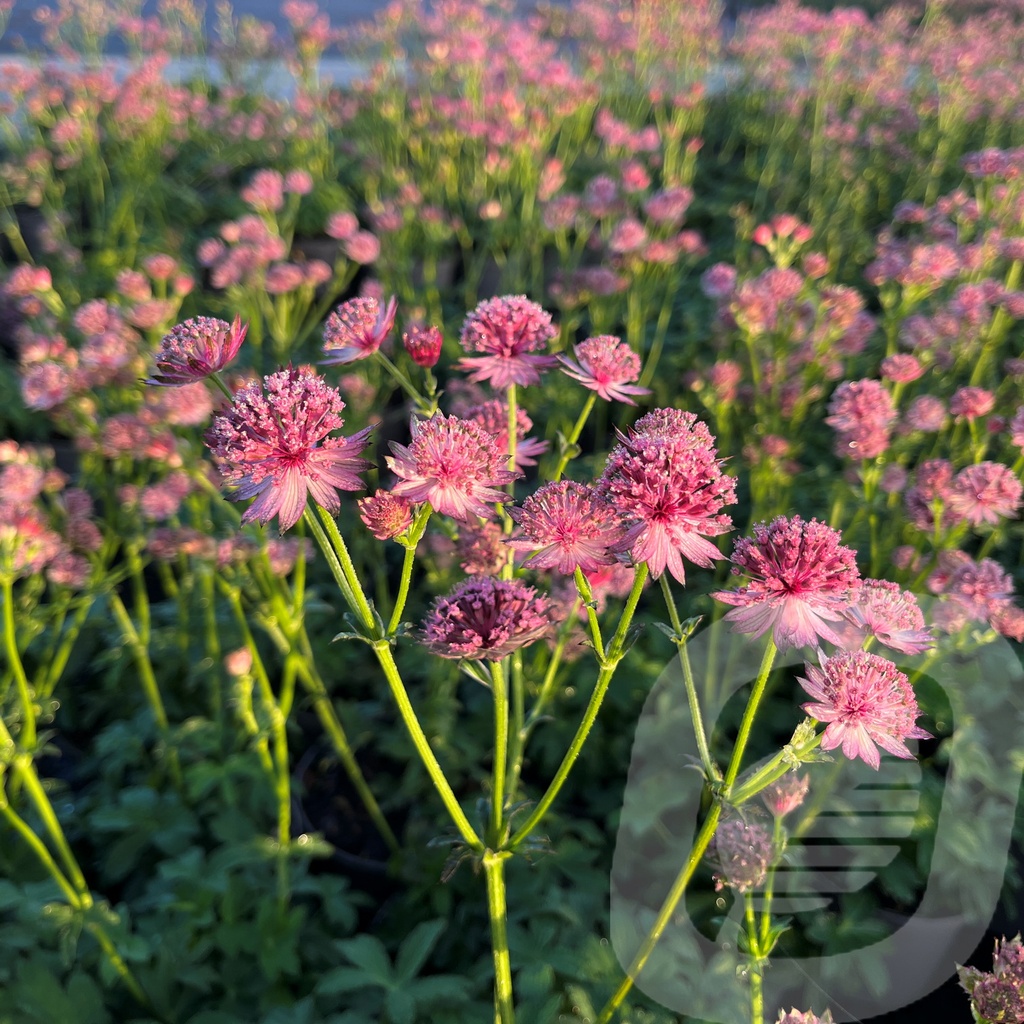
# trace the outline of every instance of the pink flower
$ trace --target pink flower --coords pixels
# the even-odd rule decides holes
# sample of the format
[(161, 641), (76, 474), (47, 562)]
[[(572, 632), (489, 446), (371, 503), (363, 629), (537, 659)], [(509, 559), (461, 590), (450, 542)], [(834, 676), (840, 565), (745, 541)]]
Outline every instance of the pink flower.
[(897, 583), (882, 580), (865, 579), (857, 593), (855, 601), (844, 613), (851, 627), (837, 630), (842, 634), (846, 648), (860, 647), (868, 636), (872, 636), (885, 646), (909, 655), (918, 654), (934, 646), (933, 638), (925, 627), (923, 615), (913, 594), (902, 590)]
[(847, 456), (860, 461), (873, 458), (881, 454), (889, 447), (891, 426), (897, 415), (889, 392), (876, 380), (866, 379), (841, 384), (833, 394), (829, 407), (830, 414), (824, 421), (837, 430), (836, 452), (840, 457)]
[(193, 318), (177, 325), (163, 338), (156, 356), (157, 369), (153, 376), (145, 381), (149, 384), (178, 387), (200, 381), (221, 370), (234, 360), (247, 333), (248, 325), (243, 326), (237, 315), (231, 326), (222, 320), (206, 317)]
[(983, 522), (996, 525), (1001, 517), (1015, 518), (1021, 503), (1022, 484), (1009, 468), (1000, 463), (987, 461), (962, 469), (952, 481), (946, 501), (947, 512), (957, 520), (965, 520), (974, 526)]
[(335, 239), (344, 241), (352, 237), (359, 229), (359, 221), (355, 214), (347, 211), (340, 211), (330, 215), (325, 230), (326, 234)]
[(403, 346), (415, 364), (423, 368), (431, 368), (437, 364), (441, 354), (443, 343), (443, 336), (441, 330), (435, 326), (412, 325), (402, 336)]
[(915, 696), (906, 675), (891, 662), (869, 651), (839, 652), (821, 663), (821, 668), (806, 664), (807, 678), (799, 678), (800, 685), (815, 701), (803, 705), (803, 710), (818, 720), (828, 723), (821, 740), (821, 750), (826, 751), (842, 746), (843, 754), (850, 759), (859, 757), (877, 771), (881, 762), (877, 746), (898, 757), (911, 760), (914, 756), (904, 742), (911, 738), (930, 738), (930, 734), (914, 724), (919, 713)]
[(386, 458), (388, 466), (400, 479), (392, 492), (415, 502), (428, 502), (436, 512), (465, 522), (472, 516), (491, 518), (494, 504), (506, 501), (508, 496), (498, 489), (518, 476), (506, 468), (507, 453), (501, 449), (494, 437), (476, 423), (437, 413), (429, 421), (413, 420), (411, 427), (412, 439), (409, 447), (391, 442), (394, 457)]
[[(508, 452), (508, 402), (501, 399), (493, 399), (465, 409), (463, 413), (465, 419), (475, 422), (494, 437), (499, 447), (504, 451)], [(534, 422), (520, 405), (516, 407), (516, 436), (515, 469), (520, 470), (524, 467), (536, 465), (536, 456), (544, 453), (550, 445), (547, 441), (526, 437)]]
[(950, 412), (955, 416), (963, 416), (966, 420), (971, 421), (991, 411), (995, 403), (995, 396), (988, 390), (971, 386), (966, 386), (957, 390), (950, 400)]
[(343, 240), (343, 247), (346, 254), (353, 262), (363, 265), (371, 264), (377, 259), (380, 253), (380, 242), (373, 234), (367, 231), (359, 230)]
[(288, 172), (284, 179), (283, 185), (284, 191), (290, 193), (298, 195), (308, 195), (313, 189), (314, 184), (312, 176), (309, 172), (301, 169), (296, 169)]
[(780, 818), (784, 817), (802, 805), (808, 792), (810, 779), (806, 774), (791, 771), (765, 788), (760, 794), (762, 801), (771, 814), (775, 817)]
[(377, 489), (374, 495), (359, 499), (357, 503), (360, 511), (360, 518), (377, 540), (393, 539), (406, 531), (412, 523), (411, 503), (407, 499), (394, 495), (383, 489)]
[(632, 405), (637, 404), (628, 396), (649, 394), (650, 390), (633, 384), (639, 377), (641, 364), (639, 356), (617, 337), (606, 335), (599, 335), (588, 339), (574, 347), (575, 360), (565, 355), (556, 356), (567, 375), (581, 383), (607, 401), (620, 401)]
[(461, 569), (469, 575), (498, 575), (509, 560), (509, 551), (502, 525), (495, 521), (476, 522), (471, 520), (461, 526), (455, 547), (455, 556)]
[(397, 299), (393, 296), (383, 309), (375, 298), (355, 298), (342, 303), (329, 315), (324, 328), (324, 351), (327, 357), (321, 362), (325, 365), (345, 364), (368, 357), (377, 351), (393, 327), (397, 306)]
[(899, 383), (907, 383), (918, 379), (924, 374), (925, 369), (916, 357), (908, 353), (897, 353), (882, 360), (881, 367), (881, 373), (884, 378)]
[(735, 502), (735, 480), (723, 474), (710, 432), (693, 414), (672, 409), (659, 409), (641, 418), (611, 452), (599, 488), (623, 518), (628, 528), (622, 540), (622, 550), (628, 550), (634, 563), (646, 562), (654, 579), (666, 569), (681, 583), (686, 582), (682, 556), (700, 566), (709, 567), (723, 555), (705, 537), (719, 535), (733, 528), (730, 516), (718, 514), (723, 506)]
[(437, 599), (423, 623), (422, 642), (435, 654), (449, 659), (500, 660), (513, 651), (543, 637), (550, 629), (553, 619), (549, 599), (537, 595), (533, 588), (516, 579), (505, 581), (489, 576), (475, 576), (456, 585), (449, 595)]
[(620, 547), (625, 530), (618, 513), (609, 502), (588, 485), (571, 481), (561, 481), (546, 484), (524, 501), (521, 508), (509, 508), (509, 514), (519, 527), (519, 535), (511, 542), (516, 549), (536, 552), (524, 563), (527, 568), (554, 569), (563, 574), (573, 574), (577, 566), (586, 572), (617, 563), (614, 551)]
[(465, 351), (485, 354), (480, 357), (460, 359), (459, 368), (471, 372), (470, 380), (477, 382), (488, 381), (495, 389), (504, 389), (513, 384), (527, 385), (539, 383), (540, 372), (557, 364), (554, 357), (527, 354), (543, 349), (558, 333), (547, 312), (524, 296), (505, 296), (482, 301), (467, 318), (462, 329), (460, 340)]
[(788, 1012), (780, 1011), (779, 1018), (776, 1024), (833, 1024), (833, 1019), (830, 1010), (826, 1009), (823, 1014), (819, 1016), (810, 1011), (803, 1012), (792, 1009)]
[(268, 523), (276, 514), (283, 532), (295, 524), (301, 516), (308, 496), (332, 514), (340, 509), (338, 490), (358, 491), (364, 486), (358, 475), (367, 463), (358, 456), (367, 443), (369, 428), (347, 438), (331, 438), (327, 435), (344, 425), (340, 413), (345, 406), (339, 393), (311, 370), (291, 367), (239, 388), (229, 411), (215, 417), (205, 439), (227, 480), (238, 485), (231, 500), (256, 499), (243, 515), (243, 522)]
[(256, 172), (247, 186), (241, 190), (240, 195), (243, 200), (255, 209), (264, 212), (274, 212), (280, 209), (284, 204), (284, 180), (281, 174), (275, 170), (265, 169)]
[(762, 523), (754, 526), (754, 539), (744, 538), (737, 541), (733, 555), (734, 573), (744, 572), (751, 577), (751, 583), (737, 591), (718, 591), (711, 596), (737, 607), (724, 617), (735, 624), (733, 630), (759, 637), (770, 628), (779, 650), (815, 644), (817, 636), (839, 646), (842, 640), (827, 623), (839, 621), (854, 599), (861, 582), (853, 550), (841, 544), (839, 532), (816, 520), (805, 522), (798, 516), (789, 519), (779, 516), (769, 524)]

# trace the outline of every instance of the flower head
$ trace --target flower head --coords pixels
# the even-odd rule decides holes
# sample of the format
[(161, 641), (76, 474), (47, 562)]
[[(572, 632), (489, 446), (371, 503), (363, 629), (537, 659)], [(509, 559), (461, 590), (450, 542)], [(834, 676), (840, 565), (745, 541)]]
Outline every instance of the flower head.
[(735, 481), (724, 474), (708, 429), (693, 414), (671, 409), (659, 409), (641, 418), (611, 452), (598, 489), (619, 512), (627, 526), (621, 545), (635, 563), (646, 561), (654, 579), (666, 569), (681, 583), (686, 582), (682, 557), (706, 568), (724, 556), (706, 537), (720, 535), (733, 527), (730, 517), (719, 512), (723, 506), (735, 501)]
[(770, 628), (779, 650), (813, 644), (818, 636), (840, 646), (842, 640), (827, 623), (839, 621), (852, 602), (861, 583), (853, 550), (841, 544), (839, 532), (816, 520), (805, 522), (798, 516), (789, 519), (779, 516), (769, 524), (762, 523), (754, 526), (754, 537), (737, 540), (733, 556), (734, 573), (745, 572), (752, 582), (736, 591), (720, 591), (713, 594), (714, 598), (737, 607), (725, 615), (736, 631), (759, 637)]
[(810, 776), (790, 771), (779, 779), (767, 786), (761, 793), (761, 798), (766, 807), (773, 816), (779, 818), (784, 817), (802, 805), (809, 789)]
[(460, 359), (459, 368), (471, 372), (471, 380), (475, 382), (488, 381), (495, 389), (504, 389), (513, 384), (528, 385), (539, 383), (541, 372), (557, 364), (554, 357), (528, 354), (544, 349), (558, 333), (547, 312), (524, 296), (505, 296), (482, 301), (468, 316), (463, 326), (459, 341), (467, 352), (484, 353), (478, 357)]
[(844, 647), (851, 649), (860, 646), (868, 636), (874, 637), (883, 645), (909, 655), (919, 654), (935, 645), (932, 635), (925, 627), (923, 615), (913, 594), (903, 590), (894, 582), (866, 578), (857, 592), (854, 602), (843, 612), (850, 626), (836, 630), (843, 636)]
[(993, 961), (993, 970), (990, 974), (970, 967), (958, 967), (960, 984), (970, 996), (976, 1019), (985, 1022), (1010, 1022), (1024, 1020), (1024, 949), (1019, 932), (1012, 940), (996, 940)]
[(493, 514), (493, 505), (506, 500), (507, 496), (498, 488), (516, 478), (517, 474), (506, 469), (507, 453), (502, 451), (493, 435), (474, 422), (438, 413), (429, 420), (412, 420), (412, 442), (407, 446), (392, 442), (391, 446), (394, 456), (386, 459), (389, 468), (400, 478), (392, 493), (416, 502), (428, 501), (436, 512), (464, 521), (473, 516), (488, 518)]
[(342, 303), (328, 317), (323, 331), (325, 359), (321, 362), (325, 365), (345, 364), (368, 357), (377, 351), (393, 327), (397, 308), (397, 299), (393, 296), (383, 309), (376, 298), (355, 298)]
[(440, 357), (443, 345), (443, 336), (441, 330), (435, 326), (412, 325), (402, 336), (403, 346), (415, 364), (428, 369), (436, 365)]
[(904, 742), (911, 738), (929, 738), (930, 734), (914, 724), (919, 712), (913, 690), (906, 676), (890, 661), (869, 651), (838, 652), (821, 662), (821, 667), (806, 665), (807, 677), (799, 678), (800, 685), (815, 700), (802, 706), (804, 711), (820, 721), (828, 723), (821, 742), (821, 750), (826, 751), (841, 746), (845, 756), (851, 759), (859, 757), (877, 771), (881, 762), (876, 744), (897, 757), (911, 760), (914, 756)]
[(728, 886), (742, 893), (755, 889), (763, 883), (774, 854), (771, 835), (761, 824), (746, 821), (737, 815), (725, 820), (720, 824), (714, 837), (713, 857), (718, 869), (715, 875), (716, 890)]
[(951, 483), (946, 502), (949, 517), (976, 525), (983, 522), (996, 525), (1001, 517), (1015, 518), (1021, 503), (1023, 489), (1021, 482), (1007, 466), (997, 462), (985, 461), (965, 468), (958, 473)]
[(847, 456), (860, 461), (873, 458), (883, 453), (889, 447), (891, 426), (897, 415), (890, 394), (878, 380), (866, 379), (841, 384), (832, 396), (829, 407), (830, 414), (824, 421), (837, 430), (836, 452), (840, 457)]
[(234, 360), (247, 333), (248, 325), (243, 325), (237, 315), (231, 325), (222, 320), (208, 317), (193, 318), (175, 326), (162, 340), (156, 358), (157, 369), (153, 376), (145, 381), (148, 385), (181, 386), (200, 381), (223, 369)]
[(559, 481), (545, 485), (524, 501), (522, 507), (509, 509), (509, 514), (519, 527), (519, 535), (511, 542), (515, 548), (536, 552), (524, 563), (528, 567), (543, 569), (555, 568), (559, 573), (572, 574), (577, 567), (587, 572), (617, 563), (614, 551), (620, 548), (625, 529), (615, 508), (591, 486), (571, 481)]
[(540, 638), (550, 630), (553, 619), (549, 600), (524, 583), (515, 579), (506, 581), (490, 576), (475, 576), (456, 585), (449, 595), (437, 599), (423, 623), (422, 642), (435, 654), (450, 659), (500, 660), (513, 651)]
[(377, 540), (393, 539), (406, 531), (412, 523), (412, 505), (407, 499), (394, 495), (383, 489), (377, 489), (374, 495), (359, 499), (357, 503), (360, 511), (360, 518)]
[(243, 515), (243, 522), (257, 521), (266, 524), (276, 515), (282, 531), (294, 525), (301, 516), (308, 496), (333, 514), (340, 508), (337, 490), (360, 490), (364, 486), (358, 475), (367, 463), (358, 456), (367, 443), (369, 428), (347, 438), (331, 438), (327, 435), (344, 425), (340, 413), (345, 406), (339, 393), (311, 370), (292, 367), (241, 387), (226, 413), (216, 416), (206, 435), (206, 443), (220, 463), (224, 477), (237, 485), (232, 500), (256, 499)]
[(788, 1012), (784, 1012), (780, 1010), (779, 1018), (776, 1024), (833, 1024), (833, 1019), (830, 1010), (826, 1009), (823, 1014), (819, 1016), (810, 1011), (803, 1012), (792, 1009)]
[(589, 338), (574, 348), (575, 360), (563, 355), (557, 357), (567, 375), (578, 381), (607, 401), (617, 400), (632, 405), (637, 404), (628, 396), (649, 394), (650, 390), (632, 384), (640, 375), (640, 357), (616, 336), (601, 335)]
[[(465, 419), (475, 422), (494, 437), (498, 445), (503, 451), (507, 451), (509, 446), (508, 432), (509, 412), (508, 402), (503, 399), (493, 399), (471, 406), (462, 411)], [(516, 412), (516, 435), (515, 466), (517, 470), (536, 464), (536, 456), (544, 453), (549, 448), (549, 441), (527, 437), (534, 423), (524, 408), (517, 405)]]

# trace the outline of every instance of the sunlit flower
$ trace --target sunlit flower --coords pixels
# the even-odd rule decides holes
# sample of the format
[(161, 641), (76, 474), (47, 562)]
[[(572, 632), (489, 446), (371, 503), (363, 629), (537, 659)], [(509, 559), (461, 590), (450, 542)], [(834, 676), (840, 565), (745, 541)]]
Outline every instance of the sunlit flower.
[(843, 646), (849, 649), (861, 646), (867, 637), (874, 637), (883, 645), (909, 655), (918, 654), (934, 646), (934, 640), (925, 626), (923, 615), (913, 594), (903, 590), (894, 582), (866, 578), (857, 592), (855, 601), (843, 612), (850, 625), (836, 628), (844, 641)]
[(402, 336), (403, 346), (415, 364), (428, 369), (436, 365), (440, 357), (443, 344), (443, 336), (441, 330), (435, 326), (412, 325)]
[(394, 495), (384, 489), (377, 489), (374, 495), (359, 499), (357, 503), (360, 511), (360, 518), (377, 540), (393, 539), (406, 531), (412, 523), (412, 503), (402, 497)]
[(824, 420), (837, 431), (836, 454), (860, 461), (877, 457), (889, 448), (891, 427), (897, 415), (890, 394), (878, 380), (867, 379), (842, 383), (833, 395), (829, 405), (830, 415)]
[(495, 389), (507, 389), (511, 384), (528, 385), (539, 383), (541, 372), (557, 364), (553, 356), (530, 354), (544, 349), (558, 333), (547, 312), (524, 296), (504, 296), (482, 301), (468, 316), (463, 326), (460, 339), (464, 350), (484, 355), (459, 360), (459, 368), (471, 372), (470, 380), (477, 382), (488, 381)]
[(237, 485), (231, 500), (256, 499), (243, 515), (243, 522), (257, 521), (265, 524), (278, 515), (281, 531), (291, 528), (301, 516), (308, 496), (332, 514), (340, 509), (338, 490), (360, 490), (364, 486), (358, 475), (367, 463), (358, 456), (367, 443), (369, 428), (347, 438), (332, 438), (327, 436), (344, 425), (340, 413), (345, 407), (339, 393), (311, 370), (290, 368), (239, 388), (227, 413), (216, 416), (204, 439), (221, 466), (225, 479)]
[(734, 573), (742, 572), (751, 577), (751, 582), (737, 591), (720, 591), (713, 594), (714, 598), (737, 607), (725, 615), (736, 631), (759, 637), (771, 628), (774, 641), (780, 650), (814, 644), (818, 637), (841, 646), (841, 638), (828, 623), (839, 621), (854, 599), (861, 582), (853, 550), (841, 544), (840, 533), (815, 519), (805, 523), (799, 516), (789, 519), (779, 516), (769, 524), (762, 523), (755, 526), (753, 539), (743, 538), (737, 541), (733, 555)]
[(379, 349), (393, 327), (397, 308), (397, 299), (393, 296), (383, 309), (376, 298), (354, 298), (343, 303), (332, 312), (325, 323), (323, 335), (325, 359), (321, 362), (325, 365), (344, 364), (369, 357)]
[(1023, 488), (1020, 481), (1007, 466), (999, 463), (987, 461), (962, 469), (952, 481), (946, 501), (946, 507), (951, 517), (975, 525), (983, 522), (996, 525), (1002, 517), (1015, 518), (1021, 502)]
[(408, 446), (390, 443), (395, 456), (387, 458), (387, 465), (400, 480), (392, 492), (416, 503), (427, 501), (436, 512), (464, 521), (471, 516), (492, 517), (494, 504), (507, 500), (507, 495), (498, 489), (518, 476), (506, 468), (507, 452), (502, 451), (494, 437), (476, 423), (438, 413), (429, 420), (413, 420), (411, 427), (412, 439)]
[(573, 574), (577, 566), (586, 572), (617, 563), (614, 551), (620, 548), (625, 529), (615, 508), (591, 486), (571, 481), (561, 481), (546, 484), (524, 501), (521, 508), (509, 508), (509, 514), (519, 527), (519, 532), (511, 544), (520, 550), (536, 552), (524, 563), (526, 567), (555, 570), (565, 574)]
[(706, 537), (719, 535), (733, 528), (730, 516), (719, 513), (723, 506), (735, 502), (735, 481), (724, 474), (708, 428), (692, 414), (672, 409), (659, 409), (641, 418), (610, 454), (598, 488), (623, 518), (627, 528), (621, 544), (634, 563), (647, 562), (652, 577), (657, 579), (666, 568), (681, 583), (685, 582), (684, 558), (705, 568), (724, 557)]
[(639, 377), (641, 365), (639, 356), (617, 337), (605, 335), (588, 338), (574, 348), (575, 360), (565, 355), (557, 357), (567, 375), (581, 383), (607, 401), (620, 401), (630, 405), (637, 404), (628, 396), (649, 394), (650, 390), (633, 384)]
[(422, 642), (435, 654), (450, 659), (500, 660), (513, 651), (544, 636), (551, 627), (553, 619), (549, 600), (519, 580), (503, 580), (490, 576), (475, 576), (456, 585), (448, 595), (436, 599), (422, 626)]
[(802, 805), (809, 789), (809, 775), (791, 771), (767, 786), (760, 794), (763, 803), (774, 817), (781, 818), (791, 813)]
[(799, 677), (800, 685), (815, 701), (803, 705), (803, 710), (817, 720), (828, 723), (821, 741), (821, 750), (826, 751), (841, 746), (845, 756), (851, 759), (859, 757), (877, 771), (881, 762), (877, 746), (900, 758), (911, 759), (915, 756), (906, 746), (906, 739), (931, 737), (929, 733), (914, 724), (919, 712), (913, 690), (906, 676), (891, 661), (870, 652), (856, 651), (839, 653), (821, 661), (821, 666), (805, 665), (807, 677)]
[(224, 368), (234, 360), (247, 333), (248, 325), (243, 325), (237, 315), (232, 325), (215, 318), (197, 317), (177, 325), (163, 338), (156, 356), (156, 372), (145, 382), (152, 385), (181, 386), (205, 379)]

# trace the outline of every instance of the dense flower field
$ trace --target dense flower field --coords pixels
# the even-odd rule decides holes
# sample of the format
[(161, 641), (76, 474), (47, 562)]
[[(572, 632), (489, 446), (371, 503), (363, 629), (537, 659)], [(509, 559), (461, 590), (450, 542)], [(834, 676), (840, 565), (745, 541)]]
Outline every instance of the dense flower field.
[[(715, 0), (574, 0), (524, 15), (504, 0), (395, 0), (372, 22), (341, 32), (308, 0), (286, 0), (287, 37), (218, 3), (210, 29), (190, 0), (63, 1), (39, 10), (47, 51), (0, 65), (0, 1023), (325, 1024), (594, 1021), (816, 1024), (897, 1011), (960, 973), (959, 1020), (1024, 1021), (1024, 954), (1014, 931), (1016, 810), (1024, 756), (1021, 585), (1024, 574), (1024, 15), (1012, 1), (815, 10), (784, 1), (725, 23)], [(354, 83), (326, 82), (323, 58), (344, 55), (362, 70)], [(113, 35), (129, 47), (119, 64), (102, 57)], [(286, 71), (287, 96), (267, 86)]]

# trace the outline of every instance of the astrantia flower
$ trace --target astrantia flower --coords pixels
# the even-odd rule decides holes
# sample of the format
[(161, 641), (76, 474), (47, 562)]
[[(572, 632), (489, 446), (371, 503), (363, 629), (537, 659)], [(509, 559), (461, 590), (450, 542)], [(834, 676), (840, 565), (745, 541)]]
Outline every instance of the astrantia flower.
[(564, 354), (557, 357), (567, 375), (578, 381), (607, 401), (619, 401), (632, 405), (637, 404), (628, 396), (649, 394), (650, 390), (633, 384), (639, 377), (641, 365), (639, 356), (617, 337), (606, 335), (599, 335), (588, 339), (574, 347), (575, 361)]
[(770, 629), (780, 650), (814, 644), (818, 637), (841, 646), (841, 639), (827, 623), (839, 621), (854, 599), (861, 582), (853, 550), (841, 544), (839, 532), (816, 520), (805, 522), (798, 516), (791, 519), (779, 516), (769, 524), (762, 523), (755, 526), (753, 539), (743, 538), (737, 541), (733, 555), (734, 573), (742, 572), (751, 577), (751, 583), (737, 591), (720, 591), (713, 594), (716, 599), (737, 607), (725, 615), (736, 631), (759, 637)]
[(459, 368), (471, 372), (470, 380), (477, 382), (488, 381), (495, 389), (507, 389), (511, 384), (528, 385), (539, 383), (541, 372), (556, 365), (555, 357), (528, 354), (542, 350), (558, 333), (547, 312), (524, 296), (504, 296), (483, 301), (467, 316), (459, 340), (466, 351), (484, 354), (478, 357), (460, 359)]
[(763, 883), (773, 857), (773, 845), (771, 835), (763, 826), (754, 822), (747, 822), (737, 815), (724, 821), (719, 825), (713, 841), (713, 858), (718, 869), (715, 874), (716, 890), (728, 886), (742, 893), (755, 889)]
[(837, 431), (836, 453), (841, 457), (847, 456), (856, 460), (871, 459), (883, 453), (889, 447), (891, 427), (897, 415), (890, 394), (878, 380), (867, 379), (859, 381), (844, 382), (835, 391), (829, 405), (830, 414), (825, 421)]
[(394, 455), (385, 461), (399, 480), (392, 492), (415, 502), (428, 502), (436, 512), (464, 521), (473, 516), (491, 518), (494, 504), (506, 501), (507, 495), (498, 489), (518, 476), (506, 468), (507, 453), (500, 448), (495, 438), (476, 423), (438, 413), (428, 421), (413, 420), (411, 427), (412, 439), (410, 445), (390, 444)]
[(440, 357), (443, 345), (443, 336), (441, 330), (435, 326), (412, 325), (402, 336), (403, 345), (413, 362), (424, 368), (431, 368), (436, 365)]
[(393, 296), (383, 309), (376, 298), (355, 298), (342, 303), (328, 317), (323, 331), (325, 359), (321, 362), (325, 365), (345, 364), (368, 357), (378, 350), (393, 327), (397, 306), (397, 299)]
[(221, 466), (225, 479), (238, 485), (231, 500), (256, 499), (243, 515), (243, 521), (268, 523), (276, 514), (282, 531), (294, 525), (301, 516), (308, 496), (332, 514), (339, 510), (338, 490), (360, 490), (364, 486), (358, 475), (368, 463), (357, 456), (367, 444), (369, 428), (347, 438), (331, 438), (327, 436), (344, 425), (340, 413), (345, 406), (339, 393), (311, 370), (290, 368), (239, 388), (227, 413), (216, 416), (204, 439)]
[(423, 623), (421, 637), (423, 643), (435, 654), (450, 659), (500, 660), (513, 651), (540, 638), (549, 631), (553, 621), (549, 600), (519, 580), (503, 580), (489, 576), (476, 576), (455, 586), (449, 594), (436, 600)]
[(909, 655), (918, 654), (934, 646), (934, 639), (925, 627), (923, 615), (913, 594), (903, 590), (894, 582), (866, 578), (857, 593), (855, 601), (844, 613), (850, 626), (836, 629), (844, 639), (844, 646), (851, 649), (860, 646), (868, 636), (874, 637), (885, 646)]
[(996, 525), (1001, 517), (1016, 517), (1024, 490), (1020, 481), (1007, 466), (999, 463), (987, 461), (962, 469), (951, 483), (946, 502), (947, 511), (952, 518), (977, 525), (983, 522)]
[(524, 501), (521, 508), (509, 508), (509, 514), (519, 527), (519, 535), (511, 542), (517, 549), (536, 552), (524, 564), (529, 568), (554, 569), (561, 573), (573, 574), (577, 566), (586, 572), (616, 563), (615, 550), (620, 547), (625, 528), (616, 509), (591, 486), (571, 481), (559, 481), (545, 485)]
[(360, 518), (376, 539), (383, 540), (392, 539), (406, 531), (412, 522), (411, 503), (406, 499), (379, 488), (374, 495), (359, 499), (357, 503), (360, 511)]
[(1024, 1020), (1024, 950), (1019, 932), (1012, 940), (996, 940), (993, 961), (993, 972), (986, 973), (970, 967), (958, 967), (960, 984), (971, 997), (972, 1009), (977, 1020), (985, 1022), (1015, 1022)]
[(823, 1014), (819, 1016), (810, 1011), (803, 1012), (792, 1009), (788, 1013), (780, 1010), (779, 1020), (775, 1024), (833, 1024), (833, 1019), (830, 1010), (826, 1009)]
[(233, 361), (247, 333), (248, 325), (243, 325), (237, 315), (232, 325), (220, 319), (205, 317), (193, 318), (175, 326), (163, 339), (156, 356), (157, 372), (144, 382), (152, 385), (181, 386), (200, 381), (221, 370)]
[(890, 661), (869, 651), (839, 652), (821, 661), (821, 668), (806, 664), (807, 678), (799, 677), (799, 683), (815, 701), (802, 705), (805, 712), (820, 721), (828, 723), (821, 741), (821, 750), (826, 751), (841, 746), (844, 755), (851, 759), (859, 757), (877, 771), (881, 762), (877, 746), (900, 758), (911, 759), (915, 756), (906, 746), (906, 740), (912, 738), (929, 738), (930, 734), (914, 724), (919, 712), (913, 690), (906, 676)]
[(779, 818), (784, 817), (802, 805), (809, 789), (809, 776), (791, 771), (766, 787), (760, 794), (763, 803), (773, 816)]
[(620, 544), (636, 564), (646, 561), (653, 578), (658, 578), (666, 568), (681, 583), (685, 583), (683, 557), (704, 568), (724, 556), (706, 537), (719, 535), (733, 528), (730, 516), (719, 514), (722, 507), (735, 501), (735, 481), (723, 474), (710, 432), (693, 414), (663, 408), (641, 418), (610, 454), (598, 488), (623, 518), (628, 528)]
[[(475, 422), (494, 437), (499, 447), (504, 451), (508, 452), (508, 427), (509, 409), (508, 402), (503, 399), (493, 399), (465, 409), (463, 414), (465, 419)], [(521, 406), (516, 407), (516, 435), (515, 468), (520, 471), (523, 467), (536, 465), (537, 456), (547, 451), (550, 442), (527, 436), (533, 425), (533, 421)]]

